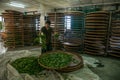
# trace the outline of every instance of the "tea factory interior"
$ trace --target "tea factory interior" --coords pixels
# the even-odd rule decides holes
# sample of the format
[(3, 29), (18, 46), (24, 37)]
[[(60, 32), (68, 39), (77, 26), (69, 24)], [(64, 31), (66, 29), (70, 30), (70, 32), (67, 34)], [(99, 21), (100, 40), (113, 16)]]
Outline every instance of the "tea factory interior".
[(120, 80), (120, 0), (0, 0), (0, 80)]

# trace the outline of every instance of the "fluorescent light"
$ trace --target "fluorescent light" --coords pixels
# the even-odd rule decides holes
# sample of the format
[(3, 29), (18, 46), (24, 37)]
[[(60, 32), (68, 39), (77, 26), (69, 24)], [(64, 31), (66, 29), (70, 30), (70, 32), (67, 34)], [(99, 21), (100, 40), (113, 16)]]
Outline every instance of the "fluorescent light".
[(15, 7), (24, 8), (25, 8), (25, 5), (19, 3), (11, 2), (10, 1), (10, 5)]

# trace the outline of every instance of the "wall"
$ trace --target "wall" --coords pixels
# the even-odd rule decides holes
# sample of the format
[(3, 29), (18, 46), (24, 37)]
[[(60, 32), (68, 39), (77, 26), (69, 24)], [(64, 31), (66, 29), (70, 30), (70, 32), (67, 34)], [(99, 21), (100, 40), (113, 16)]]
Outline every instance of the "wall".
[(52, 7), (51, 7), (41, 4), (40, 7), (39, 11), (41, 14), (40, 21), (40, 25), (42, 28), (45, 24), (45, 20), (44, 17), (47, 16), (47, 13), (52, 12)]

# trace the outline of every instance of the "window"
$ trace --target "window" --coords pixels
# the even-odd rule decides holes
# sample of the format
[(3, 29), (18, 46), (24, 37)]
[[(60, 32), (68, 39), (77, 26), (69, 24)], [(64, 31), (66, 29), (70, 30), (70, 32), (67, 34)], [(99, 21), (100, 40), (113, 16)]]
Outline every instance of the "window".
[(40, 30), (39, 19), (36, 18), (35, 21), (36, 21), (36, 25), (34, 26), (36, 26), (36, 30)]
[(65, 28), (67, 29), (71, 29), (71, 16), (65, 16)]

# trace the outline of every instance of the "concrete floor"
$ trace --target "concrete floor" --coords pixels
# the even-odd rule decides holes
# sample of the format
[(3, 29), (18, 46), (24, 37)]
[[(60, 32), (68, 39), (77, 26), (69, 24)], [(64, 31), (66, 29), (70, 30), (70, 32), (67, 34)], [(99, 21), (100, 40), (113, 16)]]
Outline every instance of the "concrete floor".
[(81, 55), (92, 57), (97, 59), (105, 66), (103, 67), (89, 68), (98, 75), (99, 75), (102, 80), (120, 80), (120, 59), (112, 57), (107, 56), (109, 57), (97, 56), (96, 56), (84, 54)]
[[(82, 54), (80, 55), (92, 57), (97, 59), (105, 66), (103, 67), (90, 68), (91, 70), (99, 76), (101, 76), (99, 77), (103, 80), (120, 80), (120, 59), (119, 58), (109, 57), (95, 56), (86, 54)], [(31, 50), (40, 51), (40, 47), (23, 47), (25, 48), (20, 48), (14, 50)], [(10, 49), (13, 50), (15, 49)]]

